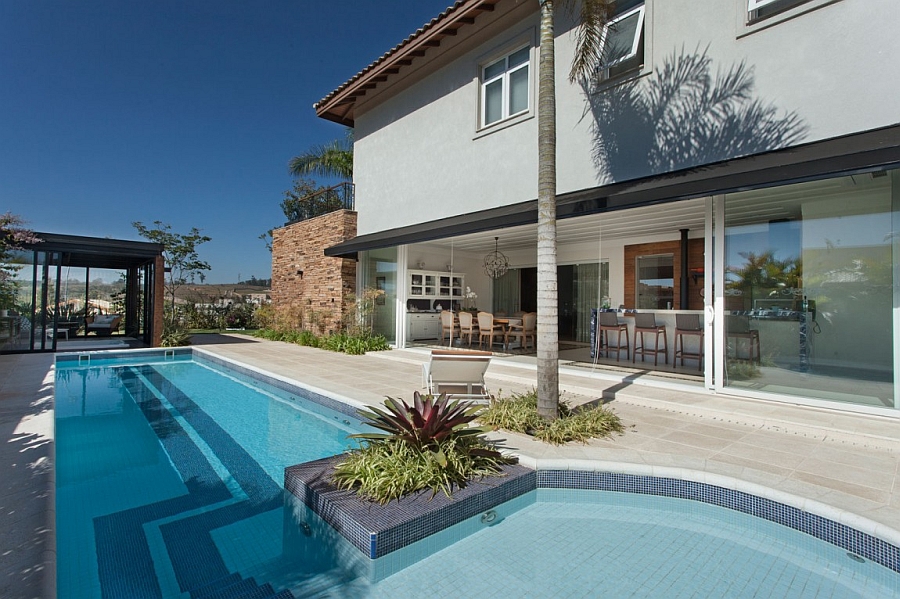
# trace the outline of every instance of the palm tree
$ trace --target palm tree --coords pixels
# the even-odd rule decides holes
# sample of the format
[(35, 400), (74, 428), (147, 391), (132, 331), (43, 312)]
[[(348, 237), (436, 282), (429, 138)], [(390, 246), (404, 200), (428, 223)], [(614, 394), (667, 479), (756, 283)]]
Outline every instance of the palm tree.
[[(557, 245), (556, 220), (556, 137), (554, 0), (540, 0), (541, 11), (538, 106), (538, 198), (537, 265), (538, 289), (537, 304), (538, 320), (537, 351), (538, 413), (545, 419), (552, 420), (558, 417), (559, 384), (558, 363), (559, 354), (558, 331)], [(614, 0), (581, 0), (580, 25), (573, 62), (569, 76), (570, 82), (589, 77), (593, 68), (599, 64), (602, 57), (604, 29), (612, 14)], [(568, 9), (572, 9), (577, 0), (559, 0)]]
[(311, 147), (306, 153), (293, 157), (288, 164), (290, 173), (295, 176), (316, 175), (326, 177), (334, 177), (349, 181), (352, 180), (353, 168), (353, 144), (352, 129), (347, 129), (345, 138), (336, 140), (324, 145)]

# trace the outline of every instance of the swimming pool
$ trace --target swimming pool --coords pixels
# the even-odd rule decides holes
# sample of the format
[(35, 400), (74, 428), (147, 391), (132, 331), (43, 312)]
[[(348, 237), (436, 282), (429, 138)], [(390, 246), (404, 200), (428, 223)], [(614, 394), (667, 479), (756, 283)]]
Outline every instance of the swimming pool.
[[(270, 379), (265, 383), (184, 352), (170, 352), (161, 361), (105, 359), (100, 355), (57, 362), (57, 462), (58, 580), (60, 597), (187, 597), (186, 591), (212, 583), (243, 585), (261, 595), (266, 585), (295, 597), (391, 597), (422, 592), (424, 580), (430, 596), (640, 596), (899, 597), (900, 574), (804, 534), (741, 513), (693, 501), (627, 493), (543, 488), (498, 508), (487, 525), (477, 517), (413, 545), (390, 560), (414, 562), (423, 555), (430, 555), (393, 575), (375, 582), (361, 573), (357, 552), (314, 515), (289, 500), (285, 511), (282, 484), (284, 467), (341, 452), (348, 444), (345, 436), (360, 429), (352, 409), (315, 393), (307, 393)], [(539, 486), (581, 486), (564, 477), (546, 477)]]

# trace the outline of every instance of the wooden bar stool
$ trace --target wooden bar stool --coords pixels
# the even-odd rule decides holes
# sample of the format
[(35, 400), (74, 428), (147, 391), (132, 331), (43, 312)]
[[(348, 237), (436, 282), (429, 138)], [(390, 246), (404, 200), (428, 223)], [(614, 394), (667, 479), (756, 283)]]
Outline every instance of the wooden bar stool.
[[(639, 353), (644, 362), (644, 356), (650, 354), (654, 355), (654, 366), (658, 365), (658, 353), (664, 353), (664, 363), (668, 365), (667, 344), (667, 334), (665, 325), (658, 325), (655, 320), (655, 315), (651, 313), (636, 313), (635, 317), (634, 338), (632, 360), (634, 364)], [(650, 334), (654, 335), (654, 344), (652, 349), (645, 346), (644, 334)], [(659, 340), (662, 335), (663, 344), (660, 346)], [(640, 334), (640, 344), (637, 342)]]
[[(681, 357), (681, 366), (684, 366), (684, 362), (685, 358), (698, 360), (698, 370), (702, 370), (704, 346), (704, 330), (701, 323), (699, 314), (676, 314), (675, 343), (675, 352), (673, 356), (673, 366)], [(684, 336), (693, 336), (698, 337), (699, 345), (696, 352), (687, 352), (684, 348)]]
[[(627, 325), (619, 322), (615, 313), (609, 312), (600, 312), (598, 315), (598, 352), (604, 352), (606, 358), (610, 357), (610, 353), (615, 352), (618, 363), (622, 349), (626, 350), (626, 361), (630, 354)], [(611, 333), (617, 333), (617, 342), (614, 346), (610, 344), (610, 337)], [(622, 345), (622, 339), (623, 333), (625, 342)]]

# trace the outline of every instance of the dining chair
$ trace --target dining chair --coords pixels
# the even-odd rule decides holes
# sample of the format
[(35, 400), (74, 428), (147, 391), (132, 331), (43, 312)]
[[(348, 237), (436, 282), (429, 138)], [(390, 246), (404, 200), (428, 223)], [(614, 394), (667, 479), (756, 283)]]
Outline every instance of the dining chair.
[(455, 337), (459, 338), (460, 332), (460, 327), (455, 321), (453, 312), (449, 310), (444, 310), (440, 312), (441, 326), (441, 345), (445, 337), (448, 337), (448, 346), (452, 346), (454, 336)]
[(460, 336), (466, 338), (469, 346), (471, 348), (473, 336), (478, 334), (479, 328), (475, 318), (471, 312), (465, 311), (461, 311), (458, 313), (459, 327), (459, 332)]
[(505, 328), (498, 323), (494, 323), (494, 315), (486, 312), (479, 312), (477, 316), (479, 331), (479, 347), (481, 347), (486, 337), (489, 341), (488, 346), (489, 350), (493, 345), (495, 335), (503, 339), (505, 334)]
[(505, 333), (504, 340), (506, 347), (510, 347), (510, 338), (518, 338), (522, 349), (527, 349), (527, 342), (530, 337), (532, 341), (532, 347), (536, 347), (536, 324), (537, 314), (533, 312), (525, 312), (521, 314), (522, 324), (515, 324), (511, 323)]

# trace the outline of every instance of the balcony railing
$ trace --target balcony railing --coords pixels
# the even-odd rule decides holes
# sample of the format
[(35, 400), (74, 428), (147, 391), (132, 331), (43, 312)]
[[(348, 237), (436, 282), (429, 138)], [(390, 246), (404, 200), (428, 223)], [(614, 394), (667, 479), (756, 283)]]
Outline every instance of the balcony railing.
[(292, 224), (343, 209), (350, 210), (355, 210), (355, 203), (354, 184), (346, 182), (316, 192), (297, 200), (293, 212), (296, 216), (286, 224)]

